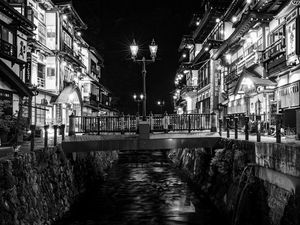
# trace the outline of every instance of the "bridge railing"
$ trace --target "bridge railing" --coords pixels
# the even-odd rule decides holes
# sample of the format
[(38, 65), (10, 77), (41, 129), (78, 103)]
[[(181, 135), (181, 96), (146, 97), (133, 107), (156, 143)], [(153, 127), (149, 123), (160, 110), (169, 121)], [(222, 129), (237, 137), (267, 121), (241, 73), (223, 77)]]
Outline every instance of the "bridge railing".
[[(70, 129), (71, 135), (75, 133), (91, 133), (95, 134), (106, 133), (138, 133), (138, 125), (142, 118), (132, 115), (110, 116), (101, 116), (97, 117), (89, 116), (75, 116), (71, 115), (70, 118)], [(199, 130), (211, 130), (211, 114), (184, 114), (180, 115), (176, 114), (164, 115), (160, 115), (151, 115), (146, 118), (149, 123), (151, 132), (158, 132), (181, 131), (187, 131), (189, 132)]]

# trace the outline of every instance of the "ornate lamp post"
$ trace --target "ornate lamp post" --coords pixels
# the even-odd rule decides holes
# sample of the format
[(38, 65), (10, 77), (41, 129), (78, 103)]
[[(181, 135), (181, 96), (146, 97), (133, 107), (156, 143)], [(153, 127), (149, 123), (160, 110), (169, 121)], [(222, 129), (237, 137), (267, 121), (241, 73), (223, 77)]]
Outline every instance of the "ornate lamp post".
[(165, 104), (165, 101), (158, 100), (157, 103), (157, 104), (161, 109), (161, 113), (163, 113), (163, 108)]
[(144, 95), (142, 94), (138, 95), (134, 94), (133, 97), (134, 101), (137, 102), (138, 116), (139, 114), (139, 107), (140, 101), (141, 103), (144, 99)]
[(137, 59), (137, 56), (139, 48), (134, 39), (133, 42), (130, 46), (131, 53), (133, 61), (136, 62), (141, 63), (142, 65), (143, 86), (143, 97), (144, 95), (143, 102), (143, 119), (145, 122), (146, 118), (146, 98), (147, 100), (146, 93), (146, 64), (148, 64), (154, 62), (155, 62), (156, 55), (158, 47), (155, 43), (154, 38), (149, 46), (150, 53), (151, 59), (147, 59), (144, 57), (141, 58), (143, 59)]

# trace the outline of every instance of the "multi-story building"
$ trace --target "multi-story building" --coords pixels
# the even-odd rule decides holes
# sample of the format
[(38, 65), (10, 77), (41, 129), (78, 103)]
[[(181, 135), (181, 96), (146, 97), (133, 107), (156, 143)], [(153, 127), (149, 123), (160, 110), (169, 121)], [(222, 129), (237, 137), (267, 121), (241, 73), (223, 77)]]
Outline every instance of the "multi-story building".
[[(220, 45), (225, 35), (224, 33), (214, 36), (211, 32), (225, 12), (231, 1), (203, 1), (202, 6), (202, 12), (194, 15), (190, 23), (191, 34), (183, 37), (182, 41), (179, 47), (179, 51), (181, 55), (179, 60), (181, 64), (179, 69), (176, 74), (175, 83), (177, 96), (174, 96), (175, 101), (180, 100), (178, 107), (179, 112), (186, 113), (211, 113), (216, 106), (217, 103), (215, 95), (215, 90), (216, 80), (214, 75), (216, 67), (216, 63), (211, 59), (214, 49)], [(218, 30), (222, 28), (217, 28)]]
[(33, 36), (34, 24), (11, 6), (7, 2), (0, 0), (0, 75), (0, 100), (8, 103), (3, 110), (6, 115), (17, 115), (20, 109), (26, 110), (28, 99), (32, 96), (32, 92), (25, 83), (26, 83), (27, 79), (26, 67), (28, 50), (29, 52), (28, 43), (29, 39)]
[(41, 127), (47, 124), (64, 124), (68, 125), (68, 119), (69, 115), (73, 114), (78, 116), (83, 115), (99, 115), (101, 110), (102, 102), (106, 101), (103, 107), (105, 111), (113, 111), (110, 107), (110, 98), (104, 100), (107, 89), (100, 83), (101, 71), (101, 67), (103, 67), (103, 60), (96, 50), (87, 44), (82, 37), (82, 33), (87, 27), (76, 11), (71, 2), (56, 2), (55, 4), (50, 0), (41, 1), (35, 0), (7, 0), (8, 3), (17, 10), (22, 18), (27, 21), (31, 21), (36, 27), (32, 36), (28, 41), (28, 48), (29, 52), (24, 56), (24, 63), (26, 67), (24, 74), (24, 80), (28, 86), (32, 89), (35, 96), (29, 100), (29, 109), (27, 114), (32, 119), (31, 123)]
[[(207, 31), (204, 37), (197, 40), (195, 33), (186, 45), (194, 56), (190, 57), (184, 70), (193, 70), (196, 64), (200, 66), (198, 70), (198, 87), (195, 108), (192, 103), (191, 111), (197, 111), (204, 114), (203, 108), (218, 112), (221, 117), (229, 115), (238, 116), (242, 119), (245, 115), (260, 115), (267, 126), (273, 123), (273, 114), (282, 112), (284, 116), (284, 126), (289, 127), (295, 127), (296, 115), (296, 110), (299, 106), (299, 82), (300, 78), (299, 67), (299, 38), (297, 38), (299, 26), (299, 6), (293, 5), (293, 1), (283, 1), (236, 0), (231, 3), (219, 17), (210, 19), (214, 22), (214, 26), (206, 26)], [(196, 32), (201, 27), (201, 23), (208, 20), (201, 19), (197, 24)], [(184, 89), (180, 89), (181, 97), (184, 97)], [(186, 82), (192, 76), (185, 76)], [(209, 97), (208, 103), (203, 103)], [(188, 55), (183, 52), (183, 56)]]

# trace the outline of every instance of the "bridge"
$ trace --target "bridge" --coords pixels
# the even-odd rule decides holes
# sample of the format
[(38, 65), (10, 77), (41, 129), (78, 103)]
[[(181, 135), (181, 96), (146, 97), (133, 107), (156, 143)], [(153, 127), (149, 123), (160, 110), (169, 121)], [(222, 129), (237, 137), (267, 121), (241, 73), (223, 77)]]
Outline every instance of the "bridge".
[(220, 137), (216, 132), (215, 114), (186, 114), (182, 115), (174, 114), (170, 115), (166, 114), (164, 115), (152, 115), (148, 116), (145, 122), (139, 117), (130, 115), (126, 116), (104, 116), (100, 117), (80, 116), (70, 116), (69, 127), (69, 135), (63, 143), (63, 148), (65, 152), (76, 152), (116, 150), (144, 150), (167, 149), (183, 148), (184, 147), (195, 148), (200, 146), (205, 147), (212, 148)]

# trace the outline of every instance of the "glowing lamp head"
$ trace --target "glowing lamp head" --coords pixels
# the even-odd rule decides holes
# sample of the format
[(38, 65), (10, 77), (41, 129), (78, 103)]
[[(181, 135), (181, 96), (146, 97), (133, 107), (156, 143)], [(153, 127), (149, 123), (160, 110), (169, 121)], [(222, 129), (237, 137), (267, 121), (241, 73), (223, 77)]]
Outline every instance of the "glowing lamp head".
[(219, 23), (220, 22), (220, 18), (216, 18), (216, 23)]
[(209, 51), (209, 48), (207, 47), (204, 48), (205, 51)]
[(65, 14), (62, 15), (63, 20), (67, 20), (68, 16)]
[(155, 42), (154, 40), (154, 38), (151, 43), (151, 45), (149, 45), (149, 48), (152, 59), (154, 59), (156, 56), (158, 48), (158, 44), (157, 46)]
[(235, 23), (237, 22), (237, 17), (235, 16), (233, 16), (231, 20), (234, 24)]
[(132, 58), (136, 58), (138, 51), (139, 48), (134, 39), (133, 38), (133, 42), (130, 46), (130, 49), (132, 57)]
[(226, 53), (225, 58), (227, 62), (231, 61), (231, 54), (227, 54)]
[(82, 34), (83, 33), (79, 31), (75, 34), (78, 34), (76, 35), (80, 37)]
[(140, 99), (143, 100), (144, 99), (144, 95), (142, 94), (140, 94)]
[(137, 96), (135, 93), (133, 96), (134, 100), (136, 100)]

